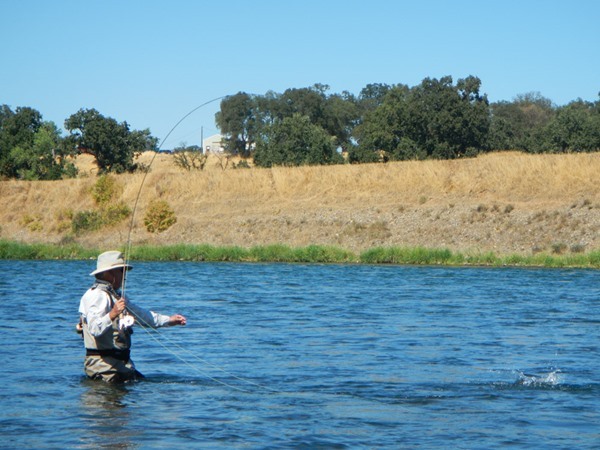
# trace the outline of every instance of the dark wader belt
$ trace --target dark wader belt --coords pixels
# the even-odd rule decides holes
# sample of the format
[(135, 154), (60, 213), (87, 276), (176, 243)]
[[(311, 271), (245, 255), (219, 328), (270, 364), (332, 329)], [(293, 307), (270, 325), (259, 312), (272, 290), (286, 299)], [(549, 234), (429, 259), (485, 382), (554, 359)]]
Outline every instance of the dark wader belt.
[(125, 362), (129, 361), (130, 357), (130, 350), (128, 349), (119, 350), (115, 349), (107, 349), (103, 350), (93, 349), (86, 349), (86, 356), (92, 356), (111, 357)]

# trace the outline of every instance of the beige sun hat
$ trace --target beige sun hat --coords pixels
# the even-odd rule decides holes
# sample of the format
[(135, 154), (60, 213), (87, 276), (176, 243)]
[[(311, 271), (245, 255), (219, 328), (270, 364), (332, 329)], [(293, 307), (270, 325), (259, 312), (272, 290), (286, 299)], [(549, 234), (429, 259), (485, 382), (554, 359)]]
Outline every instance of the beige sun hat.
[(97, 269), (89, 275), (93, 276), (99, 273), (119, 268), (125, 268), (130, 271), (133, 267), (130, 265), (125, 263), (124, 257), (122, 253), (118, 251), (108, 251), (99, 255), (97, 261)]

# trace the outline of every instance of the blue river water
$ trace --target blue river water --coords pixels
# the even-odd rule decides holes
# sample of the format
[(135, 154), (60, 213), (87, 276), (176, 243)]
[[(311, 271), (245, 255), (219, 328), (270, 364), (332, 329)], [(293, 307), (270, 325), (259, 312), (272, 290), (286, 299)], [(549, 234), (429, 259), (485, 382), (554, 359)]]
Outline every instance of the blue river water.
[(135, 327), (132, 357), (146, 380), (119, 386), (85, 380), (83, 373), (83, 341), (74, 331), (80, 297), (91, 284), (95, 261), (0, 261), (1, 364), (0, 369), (0, 448), (160, 449), (217, 448), (296, 449), (452, 448), (464, 449), (515, 448), (591, 449), (600, 447), (600, 272), (591, 270), (561, 270), (331, 265), (172, 263), (137, 262), (128, 276), (125, 295), (138, 304), (165, 314), (182, 313), (188, 317), (188, 326), (151, 330)]

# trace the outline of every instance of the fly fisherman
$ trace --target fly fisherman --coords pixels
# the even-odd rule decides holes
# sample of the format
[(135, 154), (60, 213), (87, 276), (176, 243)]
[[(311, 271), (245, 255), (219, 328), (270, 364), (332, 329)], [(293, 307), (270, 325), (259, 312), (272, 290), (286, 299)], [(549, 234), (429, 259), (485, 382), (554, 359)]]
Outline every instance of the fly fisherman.
[(143, 309), (131, 303), (118, 292), (123, 283), (126, 271), (133, 267), (126, 264), (122, 253), (118, 251), (109, 251), (98, 255), (97, 268), (89, 275), (96, 276), (96, 281), (81, 299), (79, 308), (80, 322), (78, 329), (82, 330), (86, 353), (84, 368), (86, 375), (93, 379), (101, 379), (108, 382), (121, 382), (143, 378), (142, 374), (136, 370), (130, 354), (132, 327), (135, 322), (155, 328), (171, 325), (186, 325), (186, 318), (178, 314), (167, 316)]

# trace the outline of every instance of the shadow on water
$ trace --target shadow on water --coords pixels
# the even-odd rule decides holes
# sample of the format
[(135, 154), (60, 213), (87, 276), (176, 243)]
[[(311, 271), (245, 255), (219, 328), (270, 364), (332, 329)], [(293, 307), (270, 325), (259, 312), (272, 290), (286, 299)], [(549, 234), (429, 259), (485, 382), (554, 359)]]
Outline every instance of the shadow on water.
[(86, 431), (81, 437), (83, 448), (116, 448), (125, 449), (138, 447), (137, 440), (142, 431), (136, 431), (130, 427), (130, 406), (128, 402), (131, 386), (127, 384), (111, 384), (100, 381), (96, 381), (83, 378), (81, 382), (82, 391), (80, 397), (80, 416)]

